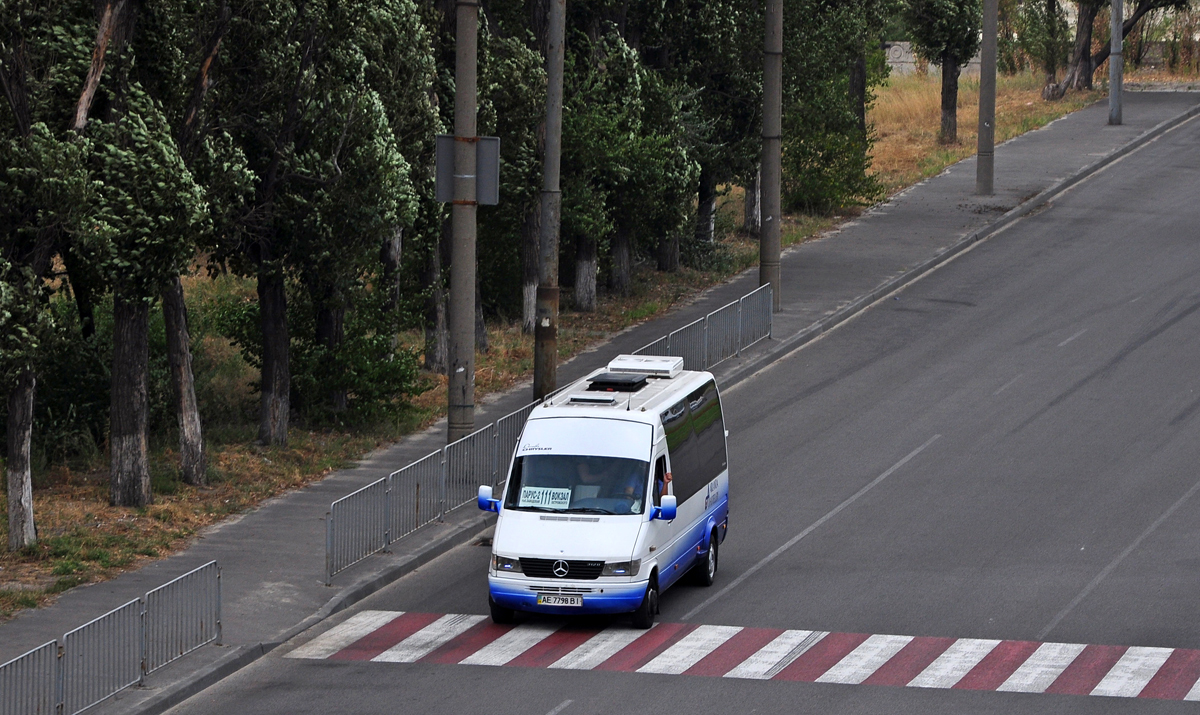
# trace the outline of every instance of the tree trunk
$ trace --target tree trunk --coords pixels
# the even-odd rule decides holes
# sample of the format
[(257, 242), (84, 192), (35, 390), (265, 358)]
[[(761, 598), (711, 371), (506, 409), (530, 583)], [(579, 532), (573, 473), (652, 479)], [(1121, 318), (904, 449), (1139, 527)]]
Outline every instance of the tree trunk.
[(957, 144), (957, 103), (959, 67), (955, 58), (950, 53), (943, 53), (941, 60), (941, 72), (942, 76), (941, 91), (941, 125), (938, 139), (940, 144)]
[(597, 304), (597, 247), (595, 237), (585, 236), (579, 236), (576, 245), (576, 271), (574, 288), (575, 308), (583, 312), (592, 312), (596, 310)]
[(1058, 36), (1058, 0), (1045, 0), (1045, 19), (1047, 27), (1047, 44), (1045, 48), (1044, 68), (1044, 80), (1042, 94), (1043, 99), (1049, 101), (1056, 100), (1062, 97), (1063, 92), (1059, 85), (1057, 80), (1058, 58), (1057, 54)]
[(425, 285), (427, 290), (424, 365), (425, 369), (436, 374), (447, 374), (448, 356), (448, 332), (446, 308), (446, 298), (442, 268), (442, 253), (440, 245), (431, 251), (425, 275)]
[(677, 232), (672, 231), (660, 237), (658, 249), (657, 262), (657, 267), (659, 271), (666, 272), (675, 272), (679, 270), (681, 262), (679, 236)]
[(610, 286), (613, 293), (622, 296), (628, 296), (631, 290), (632, 282), (632, 252), (630, 230), (619, 221), (613, 237), (611, 260), (612, 264)]
[(761, 165), (756, 170), (749, 184), (745, 189), (744, 213), (743, 226), (745, 231), (751, 236), (756, 238), (760, 235), (761, 229)]
[(401, 293), (401, 280), (400, 271), (403, 235), (403, 228), (396, 228), (390, 236), (384, 239), (380, 254), (380, 260), (383, 268), (381, 289), (386, 291), (385, 310), (390, 313), (398, 309)]
[(33, 506), (31, 470), (31, 441), (34, 399), (36, 388), (36, 376), (32, 370), (26, 369), (19, 374), (9, 394), (7, 421), (7, 471), (8, 537), (8, 550), (16, 551), (33, 544), (37, 538)]
[(73, 251), (65, 250), (62, 254), (70, 285), (80, 319), (80, 329), (82, 337), (86, 340), (90, 340), (95, 334), (95, 304), (93, 287)]
[(188, 319), (181, 280), (177, 276), (165, 292), (162, 299), (169, 368), (171, 373), (179, 433), (182, 477), (185, 484), (206, 485), (207, 458), (202, 437), (202, 427), (195, 394)]
[(283, 275), (277, 270), (261, 269), (258, 276), (258, 293), (263, 343), (259, 437), (258, 441), (265, 445), (283, 445), (287, 444), (290, 407), (290, 393), (289, 334), (286, 310), (286, 288)]
[(1067, 74), (1062, 84), (1063, 89), (1092, 90), (1092, 80), (1094, 69), (1092, 63), (1091, 48), (1094, 22), (1102, 3), (1094, 0), (1086, 0), (1078, 5), (1075, 41)]
[(130, 299), (119, 292), (114, 298), (113, 321), (113, 359), (111, 381), (110, 450), (110, 504), (137, 507), (148, 505), (152, 500), (148, 462), (147, 428), (148, 418), (148, 304), (139, 298)]
[[(339, 302), (326, 300), (322, 302), (317, 312), (315, 336), (317, 343), (327, 350), (326, 364), (334, 366), (339, 370), (344, 369), (340, 363), (338, 354), (344, 342), (344, 324), (346, 309), (344, 305)], [(328, 395), (330, 409), (335, 412), (346, 411), (348, 404), (347, 389), (336, 384), (340, 380), (334, 379)], [(337, 378), (345, 377), (339, 374)]]
[(716, 174), (707, 167), (702, 165), (699, 179), (698, 194), (698, 209), (695, 234), (698, 243), (710, 243), (714, 240), (717, 192), (716, 191)]
[(532, 334), (535, 328), (536, 294), (539, 278), (540, 229), (541, 220), (539, 203), (535, 200), (528, 209), (521, 229), (522, 253), (522, 332)]
[(855, 59), (851, 66), (849, 76), (849, 92), (853, 108), (857, 119), (859, 130), (864, 137), (866, 133), (867, 73), (866, 56), (860, 53)]

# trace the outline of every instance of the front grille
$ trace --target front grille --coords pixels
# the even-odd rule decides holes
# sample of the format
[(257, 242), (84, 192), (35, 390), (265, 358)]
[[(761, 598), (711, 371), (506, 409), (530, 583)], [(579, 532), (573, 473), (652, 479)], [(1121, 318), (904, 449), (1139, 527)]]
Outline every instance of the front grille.
[(565, 594), (584, 594), (593, 593), (595, 589), (588, 587), (571, 587), (543, 586), (539, 585), (537, 586), (531, 586), (530, 589), (540, 593)]
[(586, 561), (572, 560), (564, 561), (568, 568), (567, 572), (561, 576), (555, 573), (555, 565), (559, 561), (554, 559), (520, 558), (523, 573), (527, 576), (533, 578), (565, 578), (586, 580), (598, 578), (602, 571), (604, 565), (604, 561)]

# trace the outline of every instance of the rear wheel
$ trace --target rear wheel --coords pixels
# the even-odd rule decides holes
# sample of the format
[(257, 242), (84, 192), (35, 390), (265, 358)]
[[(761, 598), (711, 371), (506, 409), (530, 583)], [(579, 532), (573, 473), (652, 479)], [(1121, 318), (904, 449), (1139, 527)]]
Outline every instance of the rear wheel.
[(489, 603), (491, 618), (494, 623), (498, 625), (506, 625), (515, 622), (515, 610), (501, 606), (489, 597)]
[(707, 552), (703, 561), (700, 562), (695, 569), (695, 580), (697, 584), (705, 587), (711, 586), (715, 581), (718, 565), (718, 541), (715, 529), (710, 536), (710, 540)]
[(633, 613), (632, 619), (634, 627), (640, 629), (648, 629), (652, 627), (658, 608), (658, 599), (659, 595), (657, 586), (656, 579), (652, 577), (647, 587), (646, 593), (640, 606)]

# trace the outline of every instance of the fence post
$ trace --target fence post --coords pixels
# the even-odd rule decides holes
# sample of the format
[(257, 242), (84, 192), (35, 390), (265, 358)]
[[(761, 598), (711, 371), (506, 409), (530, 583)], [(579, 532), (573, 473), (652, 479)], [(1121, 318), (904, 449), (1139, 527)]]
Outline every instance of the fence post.
[(702, 370), (707, 370), (709, 366), (708, 362), (710, 356), (708, 351), (709, 345), (709, 318), (706, 314), (704, 321), (702, 348)]
[(445, 506), (447, 494), (448, 462), (447, 458), (448, 454), (447, 448), (440, 449), (441, 459), (439, 494), (439, 515), (438, 519), (439, 523), (444, 523)]
[(217, 566), (217, 590), (216, 595), (217, 607), (216, 630), (216, 640), (215, 642), (217, 646), (222, 646), (223, 631), (222, 620), (223, 609), (222, 592), (222, 574), (221, 567)]
[(148, 636), (145, 622), (147, 610), (145, 598), (139, 598), (140, 610), (139, 621), (140, 639), (140, 657), (138, 687), (144, 687), (144, 680), (147, 670), (147, 642)]
[(385, 497), (384, 501), (385, 515), (384, 521), (385, 525), (384, 543), (385, 547), (389, 546), (392, 542), (391, 513), (392, 515), (391, 500), (391, 495), (393, 483), (392, 474), (389, 474), (386, 478)]
[(334, 537), (333, 535), (332, 510), (326, 512), (326, 521), (327, 527), (326, 532), (326, 573), (325, 586), (332, 586), (333, 557)]
[(63, 663), (65, 639), (58, 639), (56, 643), (56, 656), (55, 660), (56, 664), (55, 685), (55, 712), (59, 715), (63, 715), (65, 707), (64, 696), (64, 667)]
[[(773, 310), (769, 308), (767, 314), (768, 322), (768, 329), (767, 336), (768, 338), (772, 337), (773, 325)], [(773, 286), (768, 288), (768, 297), (770, 298), (770, 302), (772, 306), (774, 305), (773, 296)]]

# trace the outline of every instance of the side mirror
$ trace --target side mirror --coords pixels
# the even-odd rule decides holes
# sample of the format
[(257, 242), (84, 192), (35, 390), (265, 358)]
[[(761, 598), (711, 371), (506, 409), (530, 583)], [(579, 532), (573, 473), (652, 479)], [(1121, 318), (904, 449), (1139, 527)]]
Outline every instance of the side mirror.
[(665, 495), (661, 497), (661, 506), (654, 507), (651, 518), (669, 521), (674, 520), (677, 515), (677, 500), (675, 496), (671, 495)]
[(481, 485), (478, 490), (477, 501), (477, 505), (480, 510), (486, 511), (499, 512), (500, 502), (492, 497), (493, 493), (492, 487), (488, 485)]

